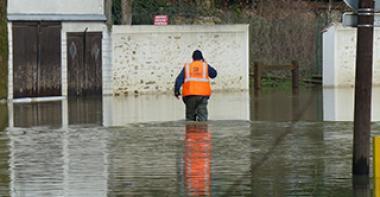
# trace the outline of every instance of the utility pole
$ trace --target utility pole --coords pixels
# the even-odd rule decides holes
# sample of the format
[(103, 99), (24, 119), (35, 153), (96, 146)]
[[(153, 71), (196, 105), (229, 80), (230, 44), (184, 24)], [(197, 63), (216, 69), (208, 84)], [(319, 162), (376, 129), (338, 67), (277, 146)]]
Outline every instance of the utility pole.
[(358, 15), (357, 36), (357, 46), (355, 84), (355, 96), (354, 119), (353, 154), (352, 171), (353, 175), (360, 175), (369, 176), (369, 155), (371, 120), (371, 102), (372, 86), (373, 42), (374, 0), (359, 0), (359, 6), (357, 14)]

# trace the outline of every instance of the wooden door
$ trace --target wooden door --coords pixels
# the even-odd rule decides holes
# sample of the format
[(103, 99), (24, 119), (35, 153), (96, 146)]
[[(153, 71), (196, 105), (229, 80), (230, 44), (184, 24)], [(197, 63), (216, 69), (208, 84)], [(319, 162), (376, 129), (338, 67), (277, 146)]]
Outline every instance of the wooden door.
[(61, 96), (61, 24), (57, 22), (14, 22), (12, 27), (13, 43), (13, 86), (14, 98), (27, 97), (52, 96)]
[(68, 37), (67, 49), (68, 53), (68, 88), (69, 96), (83, 96), (102, 95), (102, 32), (84, 32), (82, 33), (68, 33), (67, 37)]
[(67, 47), (68, 47), (67, 51), (68, 61), (68, 92), (69, 96), (78, 95), (82, 95), (82, 84), (78, 82), (80, 82), (80, 78), (84, 73), (83, 68), (84, 70), (84, 65), (83, 67), (84, 61), (83, 57), (84, 49), (83, 42), (82, 33), (69, 33), (67, 37), (68, 41)]
[(13, 90), (14, 98), (34, 96), (36, 92), (36, 73), (33, 71), (37, 70), (37, 54), (38, 46), (37, 48), (38, 39), (37, 35), (38, 35), (37, 23), (13, 23), (12, 33), (13, 39)]
[(61, 95), (61, 32), (61, 25), (52, 23), (41, 23), (39, 30), (39, 41), (38, 64), (38, 85), (37, 83), (38, 91), (38, 96), (56, 96)]

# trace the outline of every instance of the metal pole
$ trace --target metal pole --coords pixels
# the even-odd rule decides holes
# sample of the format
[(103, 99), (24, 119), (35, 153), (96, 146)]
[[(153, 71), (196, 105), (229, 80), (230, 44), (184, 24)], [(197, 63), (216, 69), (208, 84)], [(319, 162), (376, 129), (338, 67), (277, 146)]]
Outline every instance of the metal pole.
[(352, 171), (353, 175), (362, 175), (369, 176), (369, 155), (370, 133), (371, 111), (371, 102), (372, 80), (372, 67), (373, 43), (374, 0), (359, 0), (357, 36), (357, 46), (356, 67), (355, 90), (354, 124), (353, 154)]
[(261, 87), (261, 71), (260, 64), (259, 62), (255, 62), (254, 65), (254, 88), (255, 90), (259, 90)]

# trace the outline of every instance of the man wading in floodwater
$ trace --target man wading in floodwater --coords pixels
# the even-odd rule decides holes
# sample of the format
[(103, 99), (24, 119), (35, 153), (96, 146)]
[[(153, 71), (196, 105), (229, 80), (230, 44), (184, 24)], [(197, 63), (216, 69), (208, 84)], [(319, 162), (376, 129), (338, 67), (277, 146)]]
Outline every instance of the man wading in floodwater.
[(208, 113), (207, 108), (208, 100), (211, 94), (210, 78), (215, 78), (217, 75), (217, 71), (212, 67), (206, 63), (200, 50), (195, 50), (192, 55), (193, 62), (189, 64), (187, 62), (177, 77), (175, 83), (174, 95), (179, 99), (181, 86), (183, 86), (182, 89), (183, 100), (186, 106), (186, 120), (191, 121), (207, 121), (208, 117)]

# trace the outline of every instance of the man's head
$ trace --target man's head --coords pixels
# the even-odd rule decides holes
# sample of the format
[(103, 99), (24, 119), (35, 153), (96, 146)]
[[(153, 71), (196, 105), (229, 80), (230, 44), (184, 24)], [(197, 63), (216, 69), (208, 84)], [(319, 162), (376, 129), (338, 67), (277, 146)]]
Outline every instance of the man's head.
[(192, 55), (192, 58), (194, 61), (201, 60), (203, 61), (204, 59), (201, 51), (199, 50), (195, 50)]

